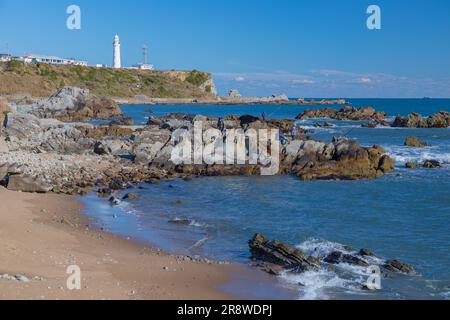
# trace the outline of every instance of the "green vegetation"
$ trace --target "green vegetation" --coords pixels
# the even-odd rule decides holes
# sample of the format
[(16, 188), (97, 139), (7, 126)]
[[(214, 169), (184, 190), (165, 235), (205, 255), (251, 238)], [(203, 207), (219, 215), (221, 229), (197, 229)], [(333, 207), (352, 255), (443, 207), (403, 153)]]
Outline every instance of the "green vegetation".
[(200, 86), (208, 80), (208, 76), (206, 73), (197, 71), (198, 70), (195, 70), (191, 71), (186, 79), (186, 81), (198, 87), (199, 86)]
[(11, 61), (6, 63), (0, 63), (0, 95), (30, 95), (36, 97), (47, 97), (63, 86), (72, 86), (89, 89), (92, 93), (103, 96), (122, 98), (131, 98), (139, 95), (143, 95), (154, 98), (202, 98), (211, 94), (212, 88), (208, 85), (203, 91), (199, 87), (210, 79), (210, 74), (195, 70), (191, 71), (159, 71), (124, 69), (101, 68), (77, 66), (60, 66), (41, 63), (24, 63), (16, 61)]

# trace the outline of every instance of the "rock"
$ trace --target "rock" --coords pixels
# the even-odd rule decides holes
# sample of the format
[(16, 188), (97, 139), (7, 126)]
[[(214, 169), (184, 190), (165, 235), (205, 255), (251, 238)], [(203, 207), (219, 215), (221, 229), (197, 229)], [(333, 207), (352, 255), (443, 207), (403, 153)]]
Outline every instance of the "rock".
[(133, 126), (134, 124), (134, 123), (133, 119), (128, 117), (129, 118), (123, 118), (119, 120), (112, 120), (109, 124), (109, 126)]
[(5, 153), (9, 152), (9, 148), (8, 145), (3, 136), (0, 136), (0, 153)]
[(13, 276), (8, 274), (0, 274), (0, 280), (11, 281), (28, 282), (30, 282), (29, 278), (23, 275), (17, 275)]
[(298, 115), (296, 119), (300, 119), (300, 120), (312, 118), (327, 118), (339, 120), (350, 120), (354, 121), (371, 120), (377, 122), (382, 121), (389, 116), (383, 112), (377, 112), (374, 108), (370, 107), (362, 108), (357, 108), (346, 106), (338, 110), (332, 108), (312, 109), (306, 110)]
[(297, 272), (302, 272), (310, 270), (317, 270), (318, 265), (310, 262), (303, 252), (279, 241), (270, 241), (261, 234), (257, 234), (249, 241), (249, 245), (253, 260), (269, 263)]
[(397, 116), (392, 126), (395, 127), (420, 128), (445, 128), (450, 126), (450, 112), (442, 111), (432, 115), (425, 119), (418, 113), (410, 113), (405, 117)]
[(94, 119), (105, 119), (124, 116), (118, 104), (111, 99), (104, 97), (100, 97), (90, 94), (89, 90), (72, 87), (64, 87), (51, 96), (46, 102), (35, 105), (32, 112), (39, 117), (44, 118), (54, 118), (63, 121), (82, 121)]
[(328, 255), (324, 260), (326, 262), (332, 264), (346, 263), (348, 264), (366, 267), (369, 265), (366, 261), (353, 255), (344, 253), (339, 251), (334, 251)]
[(133, 200), (138, 198), (139, 196), (137, 194), (133, 193), (130, 192), (130, 193), (125, 194), (122, 199), (125, 200)]
[(49, 192), (53, 187), (38, 179), (31, 176), (22, 174), (23, 175), (13, 175), (9, 176), (7, 188), (10, 190), (15, 191), (43, 193)]
[(99, 188), (97, 192), (99, 196), (104, 197), (112, 194), (112, 190), (108, 188)]
[(113, 196), (109, 198), (109, 201), (111, 205), (119, 205), (121, 202), (121, 200)]
[(107, 145), (106, 147), (103, 142), (98, 141), (98, 142), (95, 143), (94, 148), (94, 153), (98, 155), (104, 155), (111, 154), (112, 152), (111, 147), (110, 149)]
[(418, 138), (414, 136), (410, 136), (406, 138), (406, 140), (404, 144), (405, 146), (412, 147), (421, 148), (429, 146), (428, 144), (418, 139)]
[(192, 220), (186, 219), (176, 219), (172, 220), (169, 220), (169, 223), (174, 224), (188, 226), (192, 224)]
[(415, 269), (412, 266), (405, 263), (403, 263), (397, 260), (389, 260), (384, 264), (384, 268), (389, 271), (395, 272), (399, 272), (407, 274), (411, 274), (415, 273)]
[(364, 248), (360, 250), (358, 254), (361, 256), (367, 256), (372, 257), (376, 255), (367, 249), (364, 249)]
[(426, 168), (430, 169), (434, 168), (438, 168), (441, 167), (441, 163), (440, 165), (439, 161), (435, 160), (427, 160), (423, 163), (423, 167)]
[(232, 98), (240, 98), (242, 97), (238, 90), (234, 89), (233, 89), (229, 91), (229, 97)]
[(412, 169), (417, 169), (419, 166), (419, 164), (415, 162), (407, 162), (405, 166), (407, 167), (405, 168)]
[(389, 156), (385, 155), (380, 159), (379, 168), (384, 174), (389, 173), (394, 171), (394, 161)]
[(40, 119), (30, 114), (25, 114), (17, 112), (8, 113), (4, 121), (4, 131), (7, 137), (13, 137), (19, 139), (23, 139), (39, 135), (43, 130)]

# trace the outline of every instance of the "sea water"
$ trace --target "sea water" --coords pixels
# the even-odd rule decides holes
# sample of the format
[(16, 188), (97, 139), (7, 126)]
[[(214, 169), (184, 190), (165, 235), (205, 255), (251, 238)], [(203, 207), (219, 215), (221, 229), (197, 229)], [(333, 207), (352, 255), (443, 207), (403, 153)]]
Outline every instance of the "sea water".
[[(298, 122), (301, 127), (312, 129), (314, 138), (328, 141), (334, 136), (344, 135), (358, 140), (363, 146), (382, 145), (396, 162), (396, 172), (375, 180), (349, 181), (322, 181), (304, 182), (292, 176), (254, 177), (202, 177), (189, 181), (175, 180), (154, 184), (145, 184), (131, 191), (140, 195), (139, 199), (123, 202), (117, 207), (111, 207), (107, 202), (92, 195), (85, 198), (86, 212), (96, 224), (112, 232), (134, 239), (151, 243), (171, 252), (209, 257), (213, 259), (249, 263), (248, 240), (257, 232), (293, 245), (314, 256), (323, 257), (334, 250), (369, 249), (377, 254), (378, 263), (394, 258), (413, 265), (418, 273), (411, 276), (397, 274), (381, 280), (382, 290), (371, 292), (360, 289), (368, 276), (365, 269), (343, 264), (332, 270), (328, 269), (296, 275), (286, 274), (273, 280), (295, 292), (291, 298), (301, 299), (450, 299), (450, 129), (361, 128), (361, 122), (321, 119), (310, 119)], [(123, 106), (124, 112), (138, 123), (145, 123), (151, 108), (154, 116), (174, 112), (222, 116), (229, 114), (247, 114), (260, 115), (263, 111), (270, 117), (292, 119), (309, 106), (276, 105), (238, 106), (195, 105), (168, 105), (164, 106)], [(416, 111), (426, 116), (441, 110), (450, 111), (450, 100), (420, 99), (358, 99), (349, 101), (355, 106), (372, 106), (393, 116)], [(409, 170), (404, 167), (407, 161), (421, 162), (433, 158), (443, 164), (443, 168)], [(405, 137), (414, 135), (432, 146), (420, 149), (404, 147)], [(317, 128), (313, 124), (324, 121), (331, 122), (335, 127)]]

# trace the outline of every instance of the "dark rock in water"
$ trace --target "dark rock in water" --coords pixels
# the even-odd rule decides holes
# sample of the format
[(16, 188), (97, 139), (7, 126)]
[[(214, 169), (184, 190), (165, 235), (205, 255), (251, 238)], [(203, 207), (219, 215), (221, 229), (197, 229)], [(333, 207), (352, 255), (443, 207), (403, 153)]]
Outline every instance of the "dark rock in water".
[(410, 274), (415, 273), (415, 269), (412, 266), (405, 263), (403, 263), (397, 260), (389, 260), (385, 263), (384, 267), (386, 270), (394, 272), (399, 272), (407, 274)]
[(180, 200), (177, 200), (173, 203), (177, 205), (181, 205), (184, 203)]
[(302, 272), (310, 270), (317, 270), (318, 266), (310, 261), (306, 255), (300, 250), (278, 241), (270, 241), (261, 234), (257, 234), (249, 241), (249, 245), (253, 260), (274, 264), (295, 272)]
[(418, 139), (418, 138), (414, 136), (411, 136), (407, 137), (404, 144), (409, 147), (421, 148), (429, 146), (428, 144)]
[(324, 261), (331, 264), (347, 263), (353, 265), (361, 266), (366, 268), (369, 264), (365, 261), (360, 258), (357, 257), (350, 254), (346, 254), (342, 252), (338, 251), (334, 251), (325, 258)]
[(176, 219), (172, 220), (169, 220), (169, 223), (174, 224), (180, 225), (184, 225), (187, 226), (192, 224), (192, 220), (186, 219)]
[(124, 195), (122, 199), (124, 200), (128, 200), (126, 199), (130, 200), (137, 199), (138, 197), (138, 195), (134, 193), (126, 193), (128, 194)]
[(419, 164), (415, 162), (407, 162), (405, 166), (407, 167), (405, 168), (412, 169), (417, 169), (419, 166)]
[(119, 205), (121, 202), (119, 199), (113, 196), (111, 198), (110, 196), (109, 202), (113, 205)]
[(367, 249), (364, 249), (364, 248), (360, 250), (359, 253), (360, 256), (367, 256), (372, 257), (376, 255)]
[(440, 165), (439, 161), (435, 160), (427, 160), (423, 163), (423, 167), (426, 168), (430, 169), (434, 168), (438, 168), (442, 166)]

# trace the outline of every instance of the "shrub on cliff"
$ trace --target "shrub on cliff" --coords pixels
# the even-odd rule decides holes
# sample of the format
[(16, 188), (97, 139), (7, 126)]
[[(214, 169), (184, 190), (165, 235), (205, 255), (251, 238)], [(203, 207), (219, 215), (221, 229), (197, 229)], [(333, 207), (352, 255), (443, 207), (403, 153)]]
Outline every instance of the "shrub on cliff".
[(206, 82), (208, 80), (208, 76), (205, 73), (197, 71), (198, 70), (192, 70), (186, 79), (185, 81), (186, 81), (198, 87), (199, 86)]

